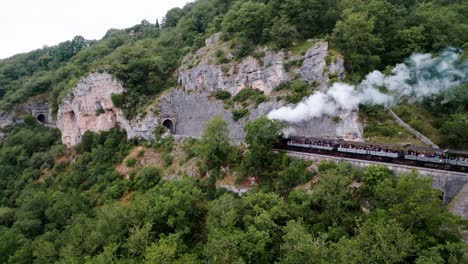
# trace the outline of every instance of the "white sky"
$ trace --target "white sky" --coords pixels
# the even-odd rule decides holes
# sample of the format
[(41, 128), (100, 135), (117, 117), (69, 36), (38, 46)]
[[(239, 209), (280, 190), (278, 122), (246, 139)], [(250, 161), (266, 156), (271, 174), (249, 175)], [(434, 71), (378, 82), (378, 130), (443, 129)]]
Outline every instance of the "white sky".
[(86, 39), (101, 39), (109, 28), (126, 28), (139, 23), (144, 19), (154, 23), (157, 18), (161, 19), (170, 8), (183, 6), (191, 0), (0, 0), (0, 59), (9, 57), (15, 54), (26, 52), (40, 48), (46, 45), (51, 46), (70, 39), (79, 34)]

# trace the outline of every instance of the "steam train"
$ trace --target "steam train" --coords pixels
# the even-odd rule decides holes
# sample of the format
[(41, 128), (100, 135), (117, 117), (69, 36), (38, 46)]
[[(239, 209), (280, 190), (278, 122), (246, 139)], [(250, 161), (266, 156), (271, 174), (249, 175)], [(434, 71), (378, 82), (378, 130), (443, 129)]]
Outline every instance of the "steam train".
[(446, 149), (438, 149), (414, 146), (410, 145), (394, 145), (374, 143), (354, 142), (341, 140), (318, 138), (294, 137), (288, 137), (281, 140), (275, 147), (278, 149), (327, 155), (337, 156), (349, 158), (371, 160), (379, 162), (392, 163), (405, 165), (438, 169), (455, 171), (468, 172), (468, 151), (462, 151)]

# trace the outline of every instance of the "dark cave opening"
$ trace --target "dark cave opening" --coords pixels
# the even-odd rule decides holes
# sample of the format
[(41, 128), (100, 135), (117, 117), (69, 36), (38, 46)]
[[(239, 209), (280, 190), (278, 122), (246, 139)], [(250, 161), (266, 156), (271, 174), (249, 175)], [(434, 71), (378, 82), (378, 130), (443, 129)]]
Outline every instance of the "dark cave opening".
[(38, 114), (36, 118), (40, 123), (44, 123), (42, 124), (46, 123), (46, 116), (44, 114), (40, 114), (39, 115)]
[(173, 120), (167, 119), (165, 120), (164, 120), (162, 124), (164, 124), (162, 125), (169, 129), (169, 131), (173, 134), (175, 133), (174, 129), (174, 125), (172, 121)]

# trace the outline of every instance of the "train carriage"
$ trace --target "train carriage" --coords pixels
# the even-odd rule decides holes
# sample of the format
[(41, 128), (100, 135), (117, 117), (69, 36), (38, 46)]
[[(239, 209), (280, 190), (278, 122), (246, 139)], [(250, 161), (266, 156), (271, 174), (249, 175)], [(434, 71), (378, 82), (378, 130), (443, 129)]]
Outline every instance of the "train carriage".
[(422, 147), (414, 146), (407, 146), (405, 149), (405, 153), (404, 158), (408, 160), (423, 162), (428, 162), (433, 163), (442, 164), (446, 163), (446, 153), (445, 155), (446, 150), (442, 149), (438, 149)]
[(449, 150), (449, 149), (445, 151), (446, 158), (446, 162), (451, 165), (454, 166), (459, 166), (465, 168), (467, 171), (468, 169), (468, 151), (453, 150)]
[(327, 151), (332, 151), (336, 150), (336, 144), (337, 140), (333, 139), (316, 138), (294, 137), (290, 137), (287, 141), (287, 146), (294, 147), (301, 147), (311, 149)]
[(294, 151), (316, 153), (326, 155), (347, 157), (361, 159), (372, 160), (389, 163), (395, 163), (414, 166), (434, 168), (447, 170), (468, 171), (468, 151), (463, 151), (444, 149), (437, 149), (407, 145), (396, 145), (348, 141), (326, 138), (298, 137), (288, 137), (281, 140), (276, 146), (277, 148), (290, 150)]

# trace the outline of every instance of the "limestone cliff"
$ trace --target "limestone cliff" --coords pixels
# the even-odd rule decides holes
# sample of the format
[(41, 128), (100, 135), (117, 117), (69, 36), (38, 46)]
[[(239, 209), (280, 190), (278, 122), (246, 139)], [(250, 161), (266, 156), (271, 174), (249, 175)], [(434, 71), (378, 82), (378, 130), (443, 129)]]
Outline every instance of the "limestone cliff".
[(68, 146), (72, 146), (80, 142), (82, 135), (87, 131), (96, 132), (109, 130), (118, 125), (125, 130), (129, 138), (152, 138), (152, 132), (159, 123), (159, 119), (149, 110), (144, 118), (129, 121), (124, 116), (121, 110), (114, 106), (111, 99), (112, 94), (123, 94), (125, 90), (120, 82), (107, 73), (93, 73), (79, 81), (73, 89), (64, 99), (58, 110), (56, 126), (62, 132), (62, 142)]
[[(228, 43), (219, 41), (219, 34), (216, 34), (206, 42), (206, 46), (194, 53), (187, 55), (184, 59), (178, 73), (178, 80), (186, 90), (201, 90), (208, 91), (225, 90), (234, 95), (248, 86), (262, 91), (267, 95), (271, 93), (273, 88), (286, 81), (296, 78), (318, 85), (321, 90), (327, 89), (330, 77), (335, 76), (341, 79), (345, 77), (344, 63), (342, 57), (329, 51), (327, 42), (319, 41), (309, 44), (312, 46), (302, 55), (295, 55), (291, 52), (286, 53), (282, 51), (276, 52), (271, 51), (266, 48), (256, 52), (263, 56), (255, 58), (250, 56), (239, 62), (234, 61)], [(224, 54), (229, 62), (222, 64), (218, 63), (220, 55), (216, 53)]]
[(64, 99), (58, 110), (56, 126), (62, 133), (62, 142), (68, 146), (72, 146), (80, 142), (82, 135), (87, 131), (95, 132), (108, 130), (112, 128), (119, 122), (124, 120), (122, 112), (114, 106), (111, 99), (111, 95), (123, 93), (125, 90), (119, 81), (115, 80), (111, 75), (106, 73), (100, 74), (95, 73), (88, 76), (79, 81), (76, 86)]
[[(311, 47), (302, 55), (293, 55), (282, 51), (274, 53), (265, 49), (263, 57), (259, 60), (250, 56), (239, 62), (232, 61), (226, 64), (218, 64), (213, 54), (217, 49), (225, 50), (226, 57), (230, 57), (226, 44), (219, 41), (219, 34), (207, 40), (207, 46), (185, 57), (178, 73), (178, 77), (183, 89), (173, 89), (166, 92), (154, 103), (149, 108), (144, 117), (134, 120), (127, 120), (119, 109), (112, 104), (111, 95), (124, 93), (125, 89), (120, 82), (107, 73), (95, 73), (83, 78), (65, 98), (59, 109), (57, 119), (57, 127), (61, 130), (63, 143), (69, 146), (77, 145), (85, 131), (99, 131), (108, 130), (117, 125), (126, 130), (129, 138), (140, 138), (149, 139), (153, 137), (152, 132), (161, 123), (170, 128), (174, 135), (199, 137), (206, 123), (215, 115), (222, 115), (228, 124), (232, 138), (236, 141), (241, 141), (244, 136), (243, 128), (247, 122), (267, 114), (272, 110), (284, 106), (284, 103), (272, 98), (249, 111), (249, 115), (237, 121), (233, 120), (232, 109), (226, 109), (222, 101), (212, 98), (212, 92), (218, 90), (227, 90), (233, 94), (250, 87), (263, 91), (268, 95), (282, 82), (297, 78), (316, 84), (322, 90), (327, 89), (331, 75), (338, 78), (344, 78), (344, 60), (338, 55), (330, 56), (327, 43), (322, 41), (310, 43)], [(292, 135), (356, 139), (362, 139), (362, 127), (358, 119), (357, 113), (344, 113), (334, 118), (326, 117), (289, 125), (288, 133)], [(195, 65), (193, 61), (198, 59), (199, 63)]]

